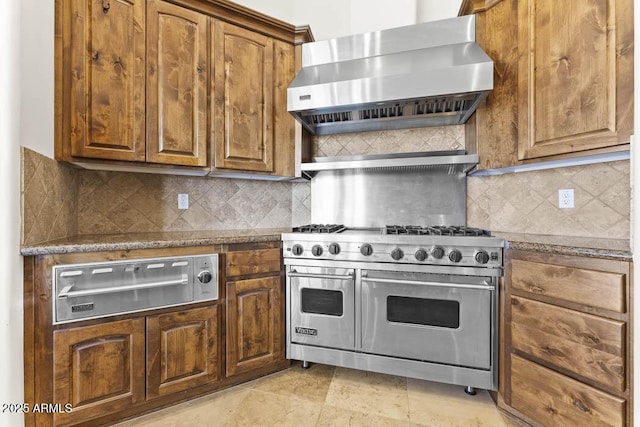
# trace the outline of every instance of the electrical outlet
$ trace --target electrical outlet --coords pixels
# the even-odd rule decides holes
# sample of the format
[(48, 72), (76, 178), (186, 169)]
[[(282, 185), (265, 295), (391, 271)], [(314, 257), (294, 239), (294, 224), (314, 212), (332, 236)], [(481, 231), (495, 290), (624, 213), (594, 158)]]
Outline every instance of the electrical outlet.
[(178, 194), (178, 209), (188, 209), (189, 207), (189, 198), (188, 194)]
[(563, 209), (566, 208), (574, 208), (574, 189), (561, 189), (558, 191), (559, 201), (559, 208)]

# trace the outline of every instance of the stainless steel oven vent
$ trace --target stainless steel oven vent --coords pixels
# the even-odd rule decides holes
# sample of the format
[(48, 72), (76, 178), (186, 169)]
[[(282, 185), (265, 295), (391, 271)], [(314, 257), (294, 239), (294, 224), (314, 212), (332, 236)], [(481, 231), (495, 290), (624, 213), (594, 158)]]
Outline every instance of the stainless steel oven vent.
[(352, 120), (352, 112), (339, 112), (341, 113), (336, 113), (316, 114), (309, 116), (311, 123), (315, 125), (319, 125), (327, 123), (332, 123), (350, 121)]
[(473, 96), (466, 96), (468, 97), (450, 98), (437, 98), (416, 102), (414, 106), (413, 113), (416, 115), (447, 114), (451, 114), (459, 116), (469, 110), (473, 102), (474, 98)]
[(404, 106), (398, 105), (393, 106), (379, 108), (365, 109), (359, 111), (361, 120), (366, 120), (383, 118), (396, 117), (400, 117), (404, 115)]

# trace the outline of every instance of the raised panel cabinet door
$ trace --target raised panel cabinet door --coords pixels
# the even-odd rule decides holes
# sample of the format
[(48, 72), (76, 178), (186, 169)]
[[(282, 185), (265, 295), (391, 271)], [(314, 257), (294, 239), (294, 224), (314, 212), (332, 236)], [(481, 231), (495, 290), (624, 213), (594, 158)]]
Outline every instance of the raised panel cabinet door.
[(218, 305), (179, 312), (147, 317), (147, 387), (147, 400), (190, 389), (194, 387), (216, 381), (220, 378), (219, 350), (220, 346), (219, 314)]
[(284, 360), (284, 336), (282, 286), (279, 276), (253, 279), (243, 280), (227, 283), (226, 366), (226, 375), (230, 376), (262, 367), (272, 362)]
[(159, 0), (152, 0), (148, 2), (147, 17), (147, 44), (148, 82), (147, 97), (147, 162), (166, 164), (205, 167), (208, 159), (207, 110), (207, 93), (209, 86), (208, 42), (209, 30), (209, 18), (203, 14)]
[(71, 404), (73, 409), (70, 413), (58, 412), (54, 413), (54, 423), (58, 425), (82, 422), (123, 410), (145, 400), (145, 380), (144, 376), (145, 358), (145, 322), (143, 318), (138, 318), (83, 327), (54, 331), (53, 343), (54, 403)]
[(518, 155), (521, 160), (627, 144), (633, 131), (633, 12), (632, 0), (600, 0), (584, 1), (524, 0), (519, 2), (519, 28), (518, 43), (520, 54), (518, 77), (519, 130)]
[[(67, 15), (62, 21), (71, 28), (62, 31), (68, 35), (69, 42), (63, 42), (63, 56), (68, 52), (68, 59), (63, 67), (63, 81), (68, 81), (70, 89), (68, 101), (68, 111), (70, 126), (69, 138), (72, 156), (91, 158), (132, 161), (145, 161), (145, 0), (64, 0), (63, 9)], [(67, 108), (63, 99), (63, 108)]]
[(214, 167), (220, 168), (249, 171), (272, 172), (274, 163), (273, 130), (273, 56), (274, 46), (271, 38), (227, 23), (216, 21), (215, 25), (212, 56), (214, 64), (214, 80), (213, 137), (215, 142)]

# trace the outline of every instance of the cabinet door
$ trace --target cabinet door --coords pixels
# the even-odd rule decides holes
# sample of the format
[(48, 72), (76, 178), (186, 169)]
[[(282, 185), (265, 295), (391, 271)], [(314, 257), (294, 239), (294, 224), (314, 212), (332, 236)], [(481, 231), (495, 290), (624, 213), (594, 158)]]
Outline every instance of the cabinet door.
[(53, 339), (54, 401), (63, 405), (69, 403), (73, 406), (73, 411), (69, 413), (54, 413), (54, 421), (55, 425), (81, 422), (123, 410), (144, 401), (145, 395), (144, 385), (145, 349), (145, 322), (143, 318), (111, 322), (97, 325), (55, 331)]
[(295, 75), (295, 47), (291, 44), (280, 41), (276, 41), (274, 45), (274, 80), (275, 84), (274, 93), (274, 106), (273, 110), (274, 120), (274, 175), (295, 177), (296, 156), (300, 157), (296, 149), (296, 121), (287, 109), (287, 88), (292, 81)]
[(259, 368), (272, 362), (284, 360), (284, 335), (282, 289), (281, 281), (279, 276), (242, 280), (227, 283), (227, 316), (226, 375), (231, 376)]
[[(62, 21), (69, 24), (69, 30), (62, 29), (69, 37), (70, 43), (64, 43), (63, 53), (69, 52), (69, 68), (63, 77), (64, 81), (70, 81), (71, 92), (67, 101), (70, 124), (71, 156), (130, 161), (145, 161), (145, 2), (141, 0), (76, 0), (67, 2), (70, 17)], [(63, 98), (63, 109), (67, 107)]]
[(208, 46), (209, 20), (206, 15), (159, 0), (153, 0), (148, 2), (147, 29), (148, 94), (147, 109), (148, 132), (147, 145), (147, 162), (192, 166), (206, 166), (208, 157), (207, 150), (207, 93), (209, 86)]
[(632, 0), (599, 0), (587, 1), (524, 0), (519, 2), (519, 29), (518, 42), (520, 53), (518, 85), (519, 111), (519, 159), (529, 159), (625, 144), (628, 144), (633, 128), (633, 13)]
[(147, 317), (147, 399), (150, 399), (190, 389), (194, 387), (218, 380), (220, 376), (219, 350), (220, 346), (219, 313), (218, 306), (214, 306), (179, 312)]
[(215, 26), (212, 56), (214, 63), (214, 88), (215, 98), (213, 115), (214, 127), (213, 132), (215, 144), (214, 164), (216, 168), (222, 168), (251, 171), (273, 172), (273, 39), (224, 22), (216, 21)]

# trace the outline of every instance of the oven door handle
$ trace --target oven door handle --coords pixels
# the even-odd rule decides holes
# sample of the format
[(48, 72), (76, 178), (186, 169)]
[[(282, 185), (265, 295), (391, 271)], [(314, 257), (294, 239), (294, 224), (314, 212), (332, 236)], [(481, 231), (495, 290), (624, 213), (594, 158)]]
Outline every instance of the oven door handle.
[(130, 291), (180, 285), (187, 285), (189, 282), (189, 276), (186, 274), (182, 274), (181, 279), (156, 282), (144, 284), (131, 285), (110, 287), (77, 291), (72, 291), (73, 285), (65, 286), (58, 295), (59, 300), (70, 297), (79, 297), (97, 295), (120, 292)]
[(297, 271), (293, 270), (287, 274), (288, 277), (311, 278), (325, 279), (346, 280), (354, 280), (353, 274), (343, 275), (318, 274), (312, 273), (298, 273)]
[(362, 280), (364, 282), (373, 282), (386, 283), (412, 285), (452, 288), (463, 289), (470, 289), (481, 290), (494, 291), (495, 287), (491, 285), (486, 281), (479, 285), (467, 284), (456, 284), (437, 282), (418, 281), (414, 280), (396, 279), (374, 278), (370, 278), (363, 275)]

